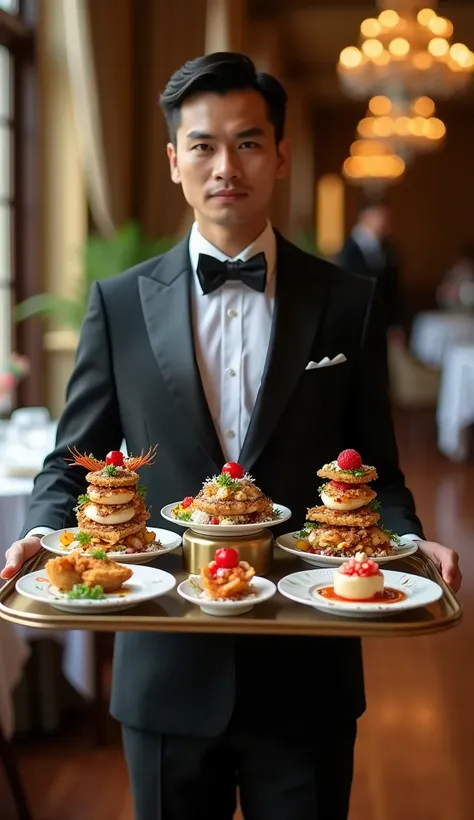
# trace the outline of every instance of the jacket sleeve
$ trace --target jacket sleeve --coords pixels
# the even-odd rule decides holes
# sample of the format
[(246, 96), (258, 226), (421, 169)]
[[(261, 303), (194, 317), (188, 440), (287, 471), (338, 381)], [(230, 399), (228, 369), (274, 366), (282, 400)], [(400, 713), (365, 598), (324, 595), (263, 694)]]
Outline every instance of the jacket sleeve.
[(376, 466), (379, 477), (374, 486), (381, 504), (381, 524), (399, 535), (412, 533), (424, 538), (422, 525), (416, 513), (413, 495), (406, 485), (400, 466), (390, 402), (386, 333), (381, 299), (376, 281), (371, 279), (371, 294), (364, 321), (354, 378), (353, 399), (348, 410), (347, 428), (349, 433), (347, 446), (355, 448), (361, 455), (364, 463)]
[(86, 470), (78, 466), (69, 466), (65, 459), (70, 456), (68, 447), (76, 447), (81, 452), (91, 453), (98, 458), (104, 458), (107, 451), (120, 448), (123, 438), (110, 350), (110, 341), (100, 285), (96, 282), (91, 289), (87, 311), (81, 330), (74, 369), (67, 388), (65, 408), (59, 421), (54, 450), (46, 458), (41, 471), (35, 479), (33, 492), (21, 537), (34, 528), (48, 525), (54, 529), (76, 525), (74, 510), (78, 495), (84, 492)]

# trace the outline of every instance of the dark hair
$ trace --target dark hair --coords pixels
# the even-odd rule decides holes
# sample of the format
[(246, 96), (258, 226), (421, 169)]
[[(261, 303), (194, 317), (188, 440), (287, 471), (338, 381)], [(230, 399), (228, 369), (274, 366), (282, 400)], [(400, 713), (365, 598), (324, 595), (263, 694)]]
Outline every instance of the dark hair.
[(274, 125), (275, 139), (278, 146), (284, 134), (287, 95), (281, 83), (274, 77), (265, 73), (257, 72), (253, 62), (245, 55), (232, 52), (216, 52), (187, 62), (172, 75), (160, 97), (160, 104), (165, 116), (171, 142), (176, 143), (176, 133), (180, 123), (180, 111), (184, 101), (196, 93), (205, 92), (223, 94), (236, 90), (254, 89), (262, 96), (267, 105), (269, 121)]

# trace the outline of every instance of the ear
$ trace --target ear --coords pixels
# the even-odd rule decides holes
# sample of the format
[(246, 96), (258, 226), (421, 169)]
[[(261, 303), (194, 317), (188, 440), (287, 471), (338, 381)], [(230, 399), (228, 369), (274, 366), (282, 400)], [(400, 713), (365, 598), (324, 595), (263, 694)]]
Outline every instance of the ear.
[(176, 149), (173, 143), (167, 143), (167, 155), (169, 160), (170, 166), (170, 173), (172, 181), (176, 184), (180, 184), (181, 178), (177, 160), (177, 154)]
[(283, 138), (280, 142), (277, 148), (277, 166), (276, 179), (282, 179), (287, 176), (290, 159), (290, 143), (288, 138)]

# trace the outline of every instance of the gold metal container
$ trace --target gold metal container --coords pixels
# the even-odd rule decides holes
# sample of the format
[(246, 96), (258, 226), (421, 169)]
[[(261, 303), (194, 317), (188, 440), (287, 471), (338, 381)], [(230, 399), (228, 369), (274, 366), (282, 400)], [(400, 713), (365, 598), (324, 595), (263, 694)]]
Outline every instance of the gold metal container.
[(201, 567), (209, 563), (214, 557), (215, 551), (221, 547), (232, 548), (238, 552), (240, 560), (246, 561), (255, 568), (256, 575), (263, 576), (269, 574), (272, 568), (273, 552), (273, 535), (269, 530), (265, 529), (250, 536), (238, 537), (227, 536), (217, 537), (211, 537), (197, 533), (189, 529), (184, 532), (182, 549), (183, 561), (183, 567), (189, 574), (199, 574)]

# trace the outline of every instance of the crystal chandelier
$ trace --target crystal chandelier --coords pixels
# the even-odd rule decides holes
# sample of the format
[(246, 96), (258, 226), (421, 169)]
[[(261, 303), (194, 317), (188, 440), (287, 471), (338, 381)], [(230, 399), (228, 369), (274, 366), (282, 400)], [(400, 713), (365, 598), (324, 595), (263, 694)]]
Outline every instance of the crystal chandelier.
[(353, 142), (350, 148), (350, 155), (344, 162), (342, 168), (342, 174), (349, 183), (369, 189), (375, 190), (400, 181), (405, 173), (405, 162), (401, 157), (392, 151), (389, 145), (385, 141), (359, 139)]
[(414, 3), (404, 3), (399, 12), (385, 8), (377, 17), (366, 19), (361, 24), (359, 46), (349, 46), (341, 52), (337, 68), (340, 80), (347, 93), (356, 98), (385, 95), (391, 98), (405, 100), (428, 95), (438, 98), (447, 98), (463, 90), (470, 81), (474, 72), (474, 54), (465, 44), (458, 42), (452, 43), (453, 25), (448, 19), (437, 15), (433, 9), (425, 8), (416, 12), (413, 7)]
[(392, 151), (400, 155), (405, 161), (409, 161), (414, 154), (431, 152), (442, 147), (446, 133), (446, 127), (442, 120), (434, 116), (435, 106), (433, 100), (426, 96), (418, 98), (411, 102), (395, 102), (384, 96), (375, 96), (369, 101), (367, 115), (358, 123), (357, 133), (360, 138), (381, 141), (388, 144)]

